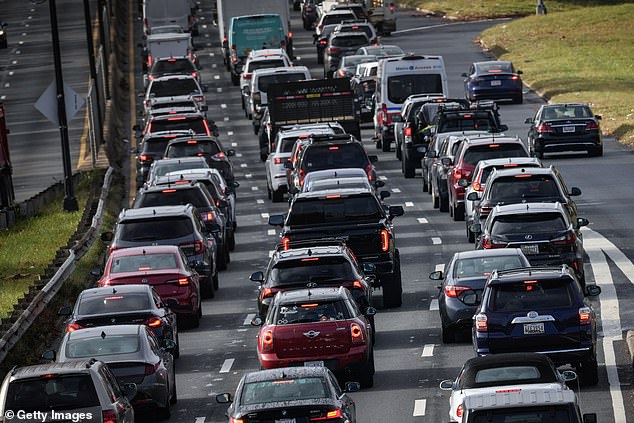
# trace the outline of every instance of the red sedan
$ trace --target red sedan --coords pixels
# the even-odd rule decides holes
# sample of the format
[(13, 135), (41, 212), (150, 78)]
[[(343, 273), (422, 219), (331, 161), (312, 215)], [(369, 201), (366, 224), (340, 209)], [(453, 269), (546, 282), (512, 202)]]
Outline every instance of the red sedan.
[(157, 291), (161, 298), (181, 319), (185, 318), (196, 328), (202, 315), (199, 276), (189, 265), (186, 257), (177, 246), (163, 245), (165, 246), (146, 246), (115, 250), (111, 253), (103, 274), (98, 283), (99, 287), (128, 284), (149, 284)]
[[(253, 324), (262, 326), (259, 332), (257, 346), (259, 360), (263, 369), (268, 369), (292, 366), (325, 366), (339, 376), (349, 380), (360, 382), (363, 387), (372, 387), (375, 368), (372, 343), (372, 329), (370, 323), (359, 310), (350, 292), (344, 287), (337, 288), (318, 288), (281, 292), (276, 295), (264, 322), (258, 318), (254, 319)], [(372, 309), (368, 313), (372, 315), (376, 312)]]

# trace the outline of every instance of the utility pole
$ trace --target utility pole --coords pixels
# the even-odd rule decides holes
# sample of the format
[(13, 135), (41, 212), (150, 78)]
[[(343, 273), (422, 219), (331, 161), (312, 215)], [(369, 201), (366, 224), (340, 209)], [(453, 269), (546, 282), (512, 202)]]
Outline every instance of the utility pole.
[(539, 0), (537, 1), (536, 14), (539, 15), (545, 15), (547, 14), (547, 10), (544, 4), (543, 0)]
[(64, 172), (64, 179), (65, 195), (63, 203), (64, 210), (69, 212), (78, 210), (78, 204), (73, 191), (72, 175), (69, 140), (65, 100), (59, 37), (56, 8), (56, 0), (49, 0), (49, 4), (54, 62), (56, 85), (59, 126), (61, 138), (63, 168)]
[(85, 25), (86, 29), (89, 63), (91, 78), (93, 82), (97, 101), (97, 124), (99, 132), (99, 140), (103, 140), (102, 110), (101, 95), (97, 85), (97, 73), (95, 61), (94, 45), (93, 41), (92, 22), (90, 10), (89, 0), (83, 0), (84, 7)]

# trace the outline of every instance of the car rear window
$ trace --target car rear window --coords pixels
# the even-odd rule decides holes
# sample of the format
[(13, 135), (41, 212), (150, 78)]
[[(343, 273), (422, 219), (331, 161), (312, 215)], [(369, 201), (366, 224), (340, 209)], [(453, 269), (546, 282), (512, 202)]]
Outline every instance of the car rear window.
[(443, 91), (441, 74), (407, 74), (388, 77), (387, 85), (388, 89), (387, 95), (390, 102), (397, 104), (402, 104), (411, 94), (440, 93), (444, 92)]
[(495, 382), (502, 382), (510, 384), (520, 383), (532, 380), (541, 380), (541, 372), (536, 366), (524, 366), (516, 365), (518, 366), (497, 367), (478, 370), (473, 381), (477, 384), (489, 384)]
[(311, 282), (318, 284), (324, 283), (352, 281), (357, 277), (354, 272), (350, 263), (345, 257), (308, 257), (296, 260), (289, 260), (279, 261), (271, 270), (269, 277), (273, 286), (304, 284)]
[(496, 169), (521, 168), (530, 168), (541, 167), (535, 164), (522, 164), (524, 165), (510, 164), (511, 163), (503, 165), (488, 166), (482, 169), (480, 179), (480, 183), (482, 184), (486, 183), (489, 177), (495, 168)]
[(353, 189), (370, 188), (370, 186), (367, 178), (366, 177), (362, 178), (348, 178), (333, 180), (324, 180), (316, 181), (306, 188), (303, 192), (310, 192), (330, 190), (345, 189)]
[(372, 46), (366, 48), (367, 54), (372, 55), (382, 56), (395, 55), (403, 54), (404, 53), (402, 49), (396, 46)]
[(530, 175), (530, 173), (523, 173), (512, 176), (496, 178), (491, 184), (489, 198), (494, 201), (506, 203), (519, 202), (525, 199), (561, 199), (561, 194), (557, 184), (551, 175)]
[(193, 230), (193, 225), (191, 219), (185, 216), (168, 217), (139, 220), (130, 220), (119, 223), (118, 227), (119, 239), (123, 241), (136, 242), (146, 242), (154, 240), (170, 239), (184, 237), (192, 234)]
[(348, 13), (327, 14), (322, 21), (322, 25), (338, 24), (345, 20), (357, 19), (356, 15), (352, 12)]
[(184, 205), (191, 204), (198, 208), (204, 208), (209, 207), (209, 202), (200, 189), (196, 188), (188, 189), (178, 189), (178, 190), (167, 187), (161, 191), (144, 192), (140, 196), (139, 201), (135, 203), (135, 207), (150, 207), (163, 206)]
[(192, 73), (196, 71), (195, 67), (193, 65), (189, 60), (185, 59), (169, 59), (167, 60), (161, 60), (156, 62), (152, 70), (152, 73), (157, 74), (183, 74)]
[(523, 261), (517, 255), (504, 255), (506, 256), (491, 257), (491, 256), (472, 258), (466, 258), (457, 260), (454, 266), (454, 278), (486, 277), (494, 270), (505, 270), (517, 268), (524, 266)]
[(307, 79), (306, 75), (302, 72), (284, 72), (282, 73), (262, 76), (258, 78), (258, 90), (261, 91), (266, 92), (269, 86), (272, 84), (301, 81)]
[(163, 176), (171, 172), (175, 172), (188, 169), (203, 168), (207, 168), (209, 167), (207, 163), (204, 158), (200, 158), (200, 162), (184, 161), (179, 161), (167, 162), (162, 161), (156, 162), (154, 172), (156, 176)]
[(166, 157), (173, 158), (205, 155), (213, 155), (217, 154), (221, 151), (218, 145), (214, 142), (206, 142), (194, 141), (192, 142), (181, 142), (170, 145), (166, 152)]
[(343, 26), (340, 30), (340, 32), (364, 32), (368, 38), (368, 40), (372, 38), (374, 34), (373, 33), (372, 28), (367, 25), (356, 25), (352, 26)]
[(104, 337), (100, 336), (87, 338), (71, 339), (66, 343), (65, 354), (67, 358), (85, 358), (108, 355), (129, 354), (135, 353), (139, 351), (140, 345), (138, 336), (134, 335), (108, 335)]
[(285, 304), (277, 306), (272, 323), (278, 325), (286, 325), (312, 323), (328, 321), (339, 321), (351, 318), (350, 313), (346, 305), (343, 301), (311, 301), (308, 298), (306, 302), (297, 304)]
[(151, 122), (151, 132), (173, 131), (184, 130), (191, 130), (196, 134), (203, 134), (208, 135), (206, 126), (203, 117), (185, 118), (173, 117), (167, 119), (155, 120)]
[(72, 375), (58, 375), (52, 374), (37, 378), (12, 381), (9, 385), (4, 406), (5, 410), (21, 410), (26, 412), (54, 410), (58, 411), (96, 407), (100, 407), (100, 403), (90, 374)]
[(151, 309), (150, 297), (146, 292), (126, 293), (115, 292), (113, 293), (104, 293), (104, 295), (97, 295), (85, 296), (81, 298), (77, 313), (81, 316), (106, 314), (111, 313), (133, 312)]
[(548, 233), (560, 231), (565, 231), (567, 227), (566, 223), (560, 213), (538, 213), (534, 214), (523, 214), (498, 216), (493, 223), (491, 232), (494, 237), (515, 234), (529, 234)]
[(344, 47), (358, 47), (368, 45), (369, 42), (366, 36), (362, 35), (343, 35), (341, 36), (337, 36), (332, 38), (330, 42), (331, 46)]
[(143, 153), (153, 154), (162, 156), (164, 153), (168, 143), (170, 139), (162, 138), (150, 138), (145, 141), (143, 145)]
[(528, 156), (526, 151), (522, 145), (518, 143), (503, 143), (495, 144), (482, 145), (475, 145), (467, 147), (462, 159), (462, 161), (473, 166), (475, 166), (479, 161), (491, 159), (511, 157), (526, 157)]
[(591, 118), (594, 116), (588, 106), (581, 105), (558, 105), (554, 106), (545, 107), (543, 111), (543, 119), (561, 119), (584, 118)]
[(437, 132), (446, 132), (469, 131), (478, 130), (483, 131), (487, 131), (496, 126), (496, 123), (492, 115), (488, 113), (478, 113), (464, 112), (462, 113), (452, 113), (451, 115), (447, 116), (440, 120), (439, 127)]
[(548, 309), (563, 309), (571, 307), (575, 302), (573, 293), (571, 288), (572, 280), (545, 280), (545, 281), (533, 280), (529, 281), (520, 281), (516, 283), (510, 283), (496, 284), (491, 286), (492, 292), (489, 302), (489, 308), (491, 311), (504, 312), (517, 312)]
[(533, 406), (525, 408), (511, 408), (507, 407), (497, 410), (475, 411), (472, 413), (473, 419), (473, 423), (515, 423), (519, 422), (540, 423), (567, 423), (572, 421), (571, 418), (574, 418), (574, 422), (579, 421), (577, 416), (571, 416), (568, 408), (564, 406), (551, 406), (539, 407)]
[(284, 153), (288, 153), (292, 152), (294, 144), (295, 144), (298, 138), (298, 137), (294, 136), (292, 137), (283, 138), (281, 142), (282, 142), (280, 149), (280, 152)]
[(350, 144), (332, 145), (313, 145), (309, 147), (305, 153), (301, 163), (301, 168), (306, 171), (311, 171), (342, 168), (360, 168), (364, 169), (368, 166), (369, 162), (363, 146), (359, 143), (348, 143)]
[(381, 209), (375, 198), (371, 196), (361, 196), (357, 197), (318, 199), (307, 201), (296, 201), (293, 205), (288, 222), (289, 226), (305, 226), (325, 224), (336, 224), (350, 222), (375, 222), (381, 219), (383, 216)]
[(490, 62), (488, 63), (481, 63), (477, 65), (477, 69), (478, 73), (482, 73), (485, 74), (489, 73), (493, 74), (498, 73), (513, 73), (513, 68), (510, 62)]
[(326, 383), (323, 379), (318, 377), (292, 378), (287, 378), (280, 380), (274, 380), (246, 383), (240, 400), (241, 404), (245, 405), (260, 404), (264, 403), (294, 401), (311, 399), (326, 398), (330, 395)]
[(113, 259), (110, 268), (110, 273), (138, 272), (179, 268), (179, 262), (175, 254), (167, 253), (160, 254), (142, 254), (130, 256), (123, 256)]
[(281, 59), (274, 59), (276, 60), (270, 59), (272, 60), (263, 60), (251, 61), (248, 67), (247, 72), (252, 72), (259, 69), (264, 69), (281, 67), (285, 67), (286, 63)]
[(188, 78), (176, 79), (177, 78), (163, 81), (153, 81), (150, 90), (150, 95), (154, 94), (155, 97), (169, 97), (181, 95), (188, 95), (194, 93), (198, 94), (200, 91), (196, 82), (193, 78)]

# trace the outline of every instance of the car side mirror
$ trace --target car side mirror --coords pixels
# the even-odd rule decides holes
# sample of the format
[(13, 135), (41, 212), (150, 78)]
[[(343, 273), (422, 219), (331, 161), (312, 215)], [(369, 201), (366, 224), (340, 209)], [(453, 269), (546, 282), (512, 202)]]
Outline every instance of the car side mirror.
[(373, 307), (368, 307), (365, 312), (364, 314), (367, 316), (375, 316), (377, 314), (377, 310)]
[(224, 393), (216, 395), (216, 402), (220, 404), (225, 404), (233, 402), (233, 398), (231, 394), (229, 393)]
[(428, 150), (425, 154), (425, 158), (435, 158), (436, 156), (436, 152), (432, 150)]
[(238, 188), (240, 186), (239, 182), (235, 181), (234, 181), (232, 185), (233, 185), (234, 188)]
[(176, 347), (176, 342), (171, 339), (164, 339), (163, 344), (163, 346), (164, 350), (170, 352), (170, 353), (174, 351)]
[(226, 155), (229, 157), (231, 157), (235, 156), (235, 152), (236, 153), (234, 149), (230, 149), (226, 151)]
[(113, 239), (113, 233), (111, 232), (103, 232), (100, 237), (101, 241), (104, 242), (111, 242)]
[(577, 187), (572, 187), (569, 195), (572, 196), (580, 196), (582, 194), (581, 190)]
[(177, 300), (173, 298), (168, 298), (166, 302), (169, 309), (170, 308), (172, 310), (177, 309), (179, 305)]
[(391, 196), (391, 193), (388, 191), (381, 191), (379, 194), (380, 197), (382, 201), (383, 200)]
[(448, 157), (444, 157), (440, 159), (443, 166), (451, 166), (453, 163), (452, 159)]
[(533, 118), (526, 118), (524, 122), (526, 124), (532, 124), (533, 122)]
[(464, 295), (461, 299), (464, 304), (469, 306), (473, 306), (478, 305), (479, 302), (477, 296), (475, 292), (471, 292)]
[(591, 284), (593, 285), (586, 285), (585, 289), (584, 290), (585, 295), (589, 297), (595, 297), (601, 294), (601, 287), (597, 285)]
[(99, 277), (102, 275), (102, 272), (100, 267), (95, 267), (91, 269), (90, 273), (92, 276)]
[(597, 414), (595, 413), (586, 413), (588, 414), (583, 414), (583, 423), (597, 423)]
[(470, 201), (476, 201), (480, 199), (479, 194), (476, 192), (472, 192), (467, 195), (466, 199)]
[(71, 307), (67, 306), (63, 306), (59, 308), (57, 313), (59, 317), (60, 316), (67, 317), (71, 315), (72, 314), (72, 310)]
[(134, 383), (126, 383), (121, 386), (121, 390), (124, 395), (127, 399), (131, 401), (137, 394), (138, 390), (137, 385)]
[(253, 326), (259, 327), (260, 326), (263, 324), (263, 320), (260, 316), (256, 316), (251, 320), (250, 324)]
[(602, 120), (602, 115), (596, 115), (594, 116), (596, 120)]
[(434, 271), (429, 274), (429, 279), (434, 280), (442, 280), (443, 278), (443, 272), (441, 271)]
[(474, 223), (476, 224), (472, 224), (470, 228), (471, 232), (472, 232), (475, 234), (480, 234), (482, 231), (481, 224), (479, 223)]
[(285, 169), (293, 169), (293, 165), (292, 162), (287, 161), (283, 163), (285, 164), (283, 165)]
[(454, 381), (450, 380), (443, 380), (439, 385), (440, 389), (443, 390), (450, 391), (448, 390), (453, 390), (454, 385)]
[(52, 362), (56, 360), (56, 352), (52, 350), (48, 350), (41, 355), (41, 359), (46, 361), (50, 361)]
[(379, 161), (378, 156), (374, 155), (369, 155), (368, 158), (370, 162), (371, 163), (375, 163)]
[(206, 85), (202, 85), (202, 87), (201, 87), (203, 92), (208, 92), (209, 88), (208, 85), (204, 84)]
[(518, 71), (517, 69), (516, 74), (521, 75), (523, 74), (523, 71), (519, 70)]
[(381, 188), (385, 186), (385, 182), (382, 180), (378, 180), (376, 181), (375, 182), (375, 188)]
[(463, 178), (459, 180), (458, 183), (459, 186), (465, 188), (469, 186), (470, 184), (470, 183), (467, 179)]
[(374, 273), (376, 270), (376, 265), (372, 263), (364, 263), (362, 267), (364, 273)]
[(357, 392), (361, 389), (360, 383), (356, 382), (346, 382), (344, 388), (344, 392), (348, 393)]
[(269, 225), (274, 226), (280, 226), (280, 227), (284, 226), (284, 224), (285, 216), (281, 214), (277, 215), (273, 215), (269, 216), (268, 223)]
[(566, 371), (561, 372), (562, 377), (566, 382), (573, 381), (577, 379), (577, 375), (574, 371), (568, 370), (564, 370)]
[(390, 218), (402, 216), (404, 215), (404, 210), (402, 206), (398, 205), (399, 206), (389, 206), (389, 208), (388, 210)]
[(462, 72), (461, 77), (466, 78), (468, 77), (467, 73), (463, 73)]
[(579, 228), (584, 226), (588, 226), (590, 222), (589, 221), (588, 219), (584, 218), (577, 218), (577, 228)]
[(264, 275), (262, 271), (259, 271), (252, 273), (249, 278), (251, 281), (260, 283), (264, 281)]

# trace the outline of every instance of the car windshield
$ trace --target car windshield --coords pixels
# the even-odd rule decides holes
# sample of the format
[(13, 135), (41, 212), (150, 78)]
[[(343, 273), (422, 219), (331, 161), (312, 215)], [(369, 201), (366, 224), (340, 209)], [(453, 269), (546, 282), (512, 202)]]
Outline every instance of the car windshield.
[(561, 309), (570, 308), (575, 302), (571, 286), (572, 282), (569, 280), (544, 280), (546, 281), (531, 280), (529, 284), (524, 282), (496, 284), (492, 286), (492, 291), (489, 302), (489, 308), (491, 311), (512, 313), (536, 310), (553, 309)]
[(81, 316), (106, 314), (111, 313), (115, 313), (136, 312), (151, 309), (150, 297), (148, 293), (144, 292), (134, 293), (126, 293), (116, 292), (115, 288), (112, 292), (108, 293), (104, 291), (103, 295), (97, 295), (85, 296), (81, 298), (77, 314)]
[(442, 79), (440, 74), (407, 74), (388, 77), (387, 85), (389, 89), (387, 93), (389, 101), (395, 104), (402, 104), (411, 94), (439, 93), (443, 93)]
[(166, 157), (171, 158), (198, 156), (202, 154), (207, 155), (213, 155), (218, 154), (221, 150), (215, 142), (207, 142), (190, 141), (186, 142), (181, 142), (170, 145), (166, 152)]
[(166, 162), (162, 161), (156, 162), (154, 170), (154, 174), (157, 176), (163, 176), (171, 172), (175, 172), (188, 169), (199, 168), (208, 168), (207, 163), (204, 158), (200, 158), (200, 162), (186, 161), (178, 161)]
[(112, 260), (110, 268), (110, 273), (138, 272), (179, 268), (178, 260), (175, 254), (167, 253), (161, 253), (159, 254), (143, 254), (118, 257)]
[(151, 132), (153, 132), (187, 130), (191, 130), (196, 134), (201, 134), (208, 135), (207, 128), (204, 122), (204, 118), (202, 116), (191, 118), (177, 117), (173, 117), (166, 119), (154, 120), (150, 123), (151, 127)]
[(359, 35), (348, 35), (336, 36), (331, 39), (330, 43), (332, 46), (349, 48), (347, 47), (357, 47), (361, 46), (368, 45), (369, 42), (366, 36), (361, 34)]
[(4, 405), (5, 410), (18, 410), (26, 412), (55, 410), (56, 411), (100, 407), (100, 403), (90, 374), (70, 375), (59, 375), (51, 374), (44, 377), (38, 377), (21, 380), (14, 380), (9, 384)]
[(476, 64), (476, 68), (478, 73), (482, 74), (509, 73), (514, 73), (512, 65), (510, 62), (484, 62)]
[(492, 202), (508, 204), (520, 202), (526, 199), (544, 199), (561, 200), (561, 194), (557, 185), (551, 175), (532, 175), (528, 173), (521, 173), (513, 176), (496, 178), (491, 184), (489, 197)]
[(264, 69), (282, 67), (286, 66), (284, 60), (280, 59), (272, 59), (268, 60), (263, 60), (251, 61), (248, 66), (247, 71), (249, 73), (259, 69)]
[(559, 232), (567, 230), (567, 226), (561, 214), (559, 213), (538, 213), (534, 214), (525, 214), (498, 216), (493, 223), (491, 232), (493, 236), (503, 236), (511, 234), (534, 234)]
[(469, 165), (475, 166), (479, 161), (499, 158), (516, 157), (528, 157), (527, 153), (523, 146), (519, 143), (507, 143), (493, 144), (469, 146), (465, 152), (462, 160)]
[(519, 256), (513, 255), (506, 255), (495, 257), (490, 256), (471, 258), (466, 258), (457, 260), (454, 266), (453, 274), (455, 278), (487, 277), (493, 270), (505, 270), (523, 267), (523, 263)]
[(267, 75), (259, 77), (258, 80), (258, 90), (265, 92), (267, 91), (268, 87), (272, 84), (301, 81), (307, 79), (306, 75), (302, 71), (301, 73), (293, 72), (283, 72), (283, 73)]
[(188, 189), (172, 189), (167, 187), (161, 191), (144, 192), (140, 195), (140, 199), (135, 204), (136, 207), (148, 207), (165, 206), (184, 205), (191, 204), (198, 208), (209, 208), (209, 202), (200, 189), (196, 188)]
[(150, 91), (150, 95), (154, 95), (156, 97), (169, 97), (183, 95), (188, 95), (194, 93), (200, 93), (198, 85), (193, 78), (169, 78), (171, 79), (158, 81), (159, 80), (152, 81)]
[(284, 260), (277, 263), (270, 271), (269, 278), (273, 286), (292, 285), (300, 283), (305, 284), (309, 282), (313, 282), (317, 284), (336, 281), (353, 281), (357, 277), (349, 261), (344, 257), (338, 257), (308, 257), (296, 260)]
[(136, 242), (170, 239), (184, 237), (192, 234), (193, 230), (192, 220), (185, 216), (168, 217), (139, 220), (132, 220), (121, 222), (118, 226), (119, 239), (123, 241)]
[(161, 60), (156, 62), (153, 68), (151, 73), (156, 74), (188, 74), (197, 71), (192, 62), (187, 59), (168, 59), (166, 60)]
[(537, 367), (533, 366), (521, 366), (519, 365), (515, 366), (497, 367), (478, 370), (473, 381), (477, 384), (489, 384), (495, 382), (514, 384), (525, 383), (526, 381), (537, 380), (541, 380), (541, 373)]
[(279, 305), (275, 310), (275, 314), (273, 317), (273, 324), (280, 325), (286, 325), (346, 320), (351, 317), (347, 307), (343, 301), (327, 301), (311, 302), (309, 298), (306, 303), (294, 304), (289, 304)]
[(536, 406), (524, 408), (506, 408), (497, 410), (475, 411), (472, 413), (473, 419), (473, 423), (565, 423), (575, 421), (579, 421), (577, 416), (571, 416), (569, 409), (564, 406), (553, 406), (537, 407)]
[(545, 107), (543, 111), (543, 119), (547, 120), (560, 119), (588, 118), (592, 118), (593, 115), (588, 106), (582, 105), (559, 105), (553, 106)]
[(142, 152), (145, 153), (157, 155), (163, 155), (167, 146), (169, 139), (163, 138), (152, 138), (148, 139), (144, 142)]
[(106, 336), (97, 336), (88, 338), (72, 339), (66, 342), (65, 353), (66, 358), (86, 358), (107, 355), (130, 354), (139, 351), (140, 343), (137, 335), (108, 335)]
[(325, 398), (329, 396), (328, 389), (324, 380), (318, 377), (308, 377), (304, 378), (285, 378), (281, 380), (273, 380), (248, 383), (245, 384), (240, 400), (240, 404), (245, 405), (260, 404), (274, 402), (282, 402), (312, 399)]
[(288, 224), (292, 226), (307, 226), (325, 224), (334, 224), (355, 221), (375, 222), (383, 218), (384, 215), (380, 206), (374, 197), (370, 196), (362, 196), (358, 197), (317, 199), (308, 201), (299, 201), (294, 203), (289, 217)]
[(301, 162), (301, 169), (309, 172), (313, 171), (340, 168), (360, 168), (365, 169), (369, 162), (363, 146), (359, 143), (350, 143), (339, 145), (313, 145), (308, 148)]

